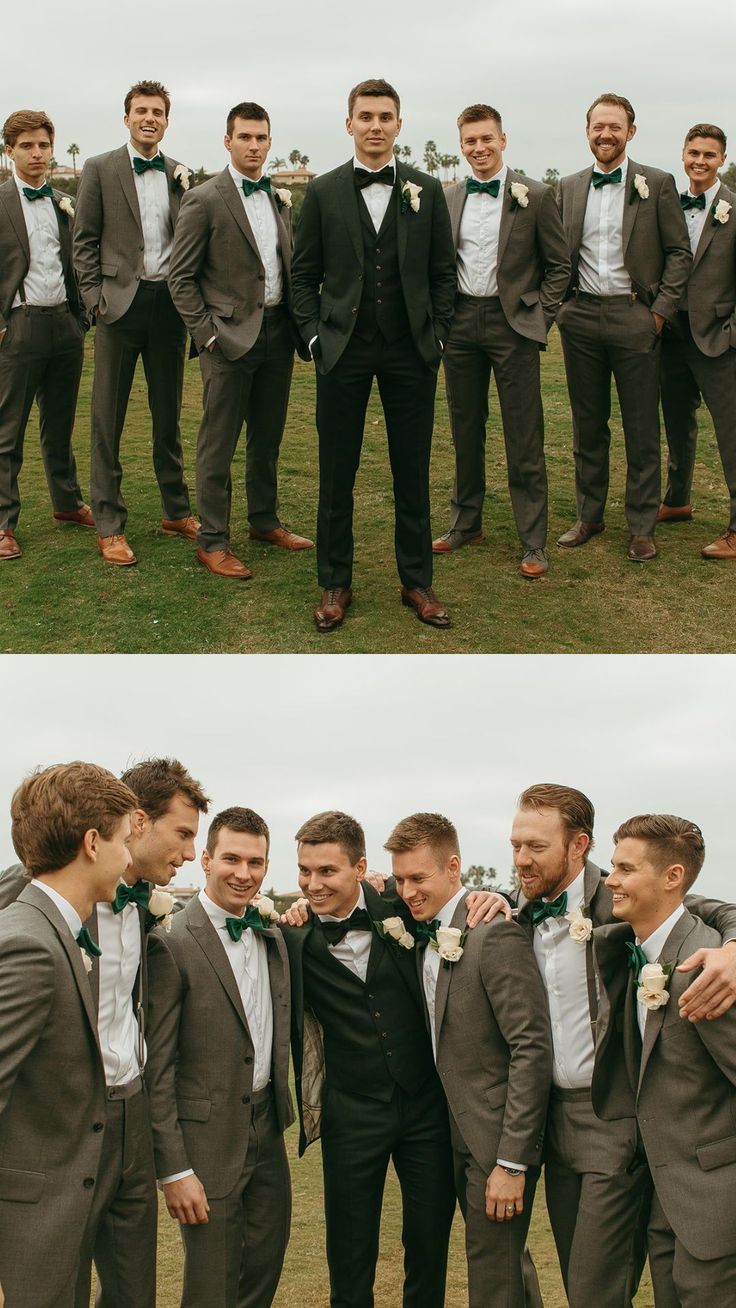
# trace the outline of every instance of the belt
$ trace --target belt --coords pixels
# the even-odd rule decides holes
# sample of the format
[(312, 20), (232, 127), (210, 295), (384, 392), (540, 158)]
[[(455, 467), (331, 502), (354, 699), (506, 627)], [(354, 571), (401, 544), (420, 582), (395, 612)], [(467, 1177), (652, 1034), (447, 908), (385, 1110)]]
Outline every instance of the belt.
[(466, 293), (458, 291), (456, 294), (456, 299), (472, 304), (484, 305), (485, 304), (496, 304), (500, 303), (500, 298), (498, 295), (492, 296), (471, 296)]
[(26, 303), (17, 306), (10, 312), (17, 312), (21, 310), (28, 313), (47, 315), (66, 313), (70, 311), (68, 300), (60, 304), (47, 306), (34, 305)]
[(632, 303), (640, 299), (636, 290), (626, 294), (606, 295), (600, 295), (574, 289), (572, 293), (574, 297), (588, 302), (601, 303), (626, 302)]
[(551, 1089), (551, 1099), (562, 1102), (590, 1102), (591, 1098), (591, 1089), (588, 1087), (577, 1089), (564, 1089), (553, 1085)]
[(143, 1082), (140, 1075), (124, 1085), (120, 1086), (108, 1086), (106, 1090), (106, 1097), (108, 1101), (128, 1100), (143, 1090)]

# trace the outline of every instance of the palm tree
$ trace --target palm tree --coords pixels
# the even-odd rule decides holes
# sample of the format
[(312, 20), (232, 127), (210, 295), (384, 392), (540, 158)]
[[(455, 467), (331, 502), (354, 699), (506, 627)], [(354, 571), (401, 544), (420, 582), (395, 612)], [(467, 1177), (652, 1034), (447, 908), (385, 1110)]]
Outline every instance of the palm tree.
[(58, 166), (58, 162), (53, 155), (49, 161), (48, 170), (48, 177), (52, 178), (55, 171)]
[(308, 156), (302, 154), (299, 157), (299, 166), (305, 170), (310, 161)]
[(457, 180), (457, 169), (460, 165), (460, 159), (457, 155), (453, 155), (449, 157), (449, 166), (452, 167), (453, 173), (453, 182)]
[(439, 163), (439, 158), (436, 143), (430, 140), (426, 143), (424, 151), (424, 161), (428, 173), (432, 175), (437, 171)]
[(4, 146), (0, 141), (0, 171), (4, 177), (9, 172)]
[(275, 172), (284, 170), (287, 165), (287, 161), (280, 157), (275, 157), (270, 161), (267, 172)]
[(72, 157), (73, 165), (73, 172), (75, 179), (77, 175), (76, 168), (76, 158), (80, 153), (80, 147), (75, 143), (71, 143), (67, 148), (67, 154)]
[(299, 166), (301, 159), (301, 152), (297, 149), (293, 149), (289, 156), (289, 162), (292, 166), (293, 170)]

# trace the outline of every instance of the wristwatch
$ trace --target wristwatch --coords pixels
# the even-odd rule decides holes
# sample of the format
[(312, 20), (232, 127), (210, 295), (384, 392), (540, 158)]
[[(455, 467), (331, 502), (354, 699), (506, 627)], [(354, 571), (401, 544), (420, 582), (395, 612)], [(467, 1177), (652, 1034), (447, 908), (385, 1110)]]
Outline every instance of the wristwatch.
[(509, 1176), (516, 1177), (522, 1174), (523, 1169), (510, 1167), (503, 1164), (499, 1164), (503, 1167), (502, 1168)]

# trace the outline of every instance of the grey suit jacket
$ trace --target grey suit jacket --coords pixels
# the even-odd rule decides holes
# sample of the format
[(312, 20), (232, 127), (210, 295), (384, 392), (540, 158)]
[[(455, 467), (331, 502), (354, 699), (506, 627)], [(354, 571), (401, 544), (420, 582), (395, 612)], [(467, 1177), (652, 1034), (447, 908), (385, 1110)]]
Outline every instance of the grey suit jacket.
[[(229, 169), (187, 194), (176, 230), (169, 275), (169, 284), (173, 300), (200, 351), (214, 335), (226, 359), (238, 359), (253, 347), (261, 329), (264, 309), (265, 272), (257, 242)], [(276, 219), (283, 275), (285, 304), (290, 307), (291, 238), (291, 210), (286, 204), (280, 209), (272, 195), (271, 200)], [(294, 326), (293, 336), (303, 358), (310, 357)]]
[[(467, 1148), (481, 1168), (489, 1175), (499, 1158), (532, 1166), (541, 1164), (543, 1136), (552, 1070), (552, 1050), (546, 997), (533, 953), (517, 924), (498, 918), (467, 931), (462, 958), (451, 966), (440, 965), (435, 997), (436, 1064), (454, 1122)], [(451, 925), (465, 930), (467, 911), (464, 895), (457, 907)], [(417, 965), (421, 972), (424, 951), (417, 950)]]
[(56, 1308), (62, 1290), (74, 1284), (82, 1239), (90, 1210), (100, 1160), (106, 1111), (104, 1070), (96, 1036), (96, 1016), (80, 950), (51, 899), (34, 884), (24, 887), (17, 901), (0, 914), (0, 1279), (10, 1308)]
[[(160, 1178), (193, 1168), (211, 1199), (227, 1196), (239, 1178), (247, 1151), (253, 1078), (253, 1045), (239, 991), (225, 949), (197, 897), (174, 917), (169, 935), (159, 927), (149, 936), (149, 1016), (146, 1079), (149, 1088), (157, 1173)], [(274, 1021), (272, 1076), (278, 1126), (283, 1132), (295, 1118), (287, 1081), (290, 1019), (289, 978), (286, 950), (278, 927), (265, 930)]]
[[(692, 261), (688, 234), (673, 176), (660, 170), (639, 164), (629, 159), (623, 222), (623, 245), (624, 263), (636, 295), (653, 311), (668, 320), (673, 316), (687, 281)], [(559, 181), (557, 196), (572, 260), (571, 292), (577, 286), (579, 254), (586, 208), (593, 170), (592, 166)], [(650, 196), (643, 200), (633, 188), (634, 174), (644, 175)]]
[[(566, 238), (552, 188), (508, 169), (500, 223), (497, 265), (498, 293), (505, 317), (512, 328), (521, 335), (544, 344), (570, 280), (571, 264)], [(461, 219), (466, 200), (465, 181), (446, 187), (445, 196), (450, 213), (454, 246), (458, 249)], [(528, 187), (527, 206), (523, 208), (511, 198), (509, 188), (515, 182)]]
[[(74, 226), (74, 261), (84, 302), (89, 310), (98, 307), (100, 319), (106, 323), (116, 322), (130, 307), (144, 274), (144, 245), (139, 203), (127, 145), (108, 153), (90, 158), (84, 164), (78, 190)], [(165, 168), (169, 186), (171, 221), (175, 228), (183, 191), (174, 177), (178, 162), (165, 155)]]
[[(664, 1007), (647, 1013), (643, 1042), (639, 1043), (634, 982), (626, 966), (624, 943), (635, 938), (627, 923), (595, 930), (595, 951), (602, 981), (613, 1013), (621, 1027), (621, 1042), (609, 1038), (594, 1078), (596, 1110), (603, 1116), (608, 1098), (606, 1080), (611, 1061), (623, 1053), (629, 1080), (629, 1091), (658, 1196), (668, 1220), (678, 1239), (695, 1258), (706, 1260), (736, 1255), (736, 1009), (715, 1020), (692, 1023), (679, 1017), (678, 999), (695, 977), (673, 971), (669, 985), (670, 999)], [(661, 953), (661, 960), (676, 966), (700, 947), (718, 947), (721, 935), (686, 911), (675, 925)]]
[[(736, 349), (736, 195), (721, 184), (706, 219), (693, 259), (692, 269), (687, 287), (687, 308), (693, 339), (700, 350), (709, 357), (718, 357), (731, 348)], [(714, 207), (721, 201), (730, 204), (731, 210), (726, 223), (720, 223), (713, 218)]]
[[(0, 186), (0, 331), (6, 329), (13, 300), (28, 272), (30, 264), (30, 250), (22, 203), (13, 177)], [(62, 263), (67, 296), (72, 311), (80, 321), (80, 325), (86, 328), (87, 322), (77, 285), (72, 262), (71, 222), (69, 216), (59, 206), (63, 199), (70, 199), (62, 192), (54, 189), (54, 206), (58, 222)]]

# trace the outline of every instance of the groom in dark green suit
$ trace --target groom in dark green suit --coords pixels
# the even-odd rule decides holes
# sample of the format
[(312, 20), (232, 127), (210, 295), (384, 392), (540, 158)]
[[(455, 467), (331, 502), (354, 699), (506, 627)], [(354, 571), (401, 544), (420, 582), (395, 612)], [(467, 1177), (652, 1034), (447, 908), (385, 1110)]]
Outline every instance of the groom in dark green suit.
[(456, 281), (454, 251), (447, 207), (439, 181), (395, 161), (393, 147), (401, 127), (399, 96), (382, 78), (359, 83), (349, 95), (347, 129), (355, 144), (355, 158), (311, 183), (306, 194), (297, 231), (292, 272), (293, 314), (316, 364), (320, 474), (317, 549), (321, 601), (314, 614), (318, 631), (327, 632), (341, 625), (352, 598), (353, 528), (353, 489), (360, 458), (366, 409), (374, 377), (378, 384), (386, 424), (395, 500), (395, 546), (403, 600), (425, 624), (447, 628), (450, 617), (433, 592), (429, 491), (429, 465), (437, 371), (452, 318)]

